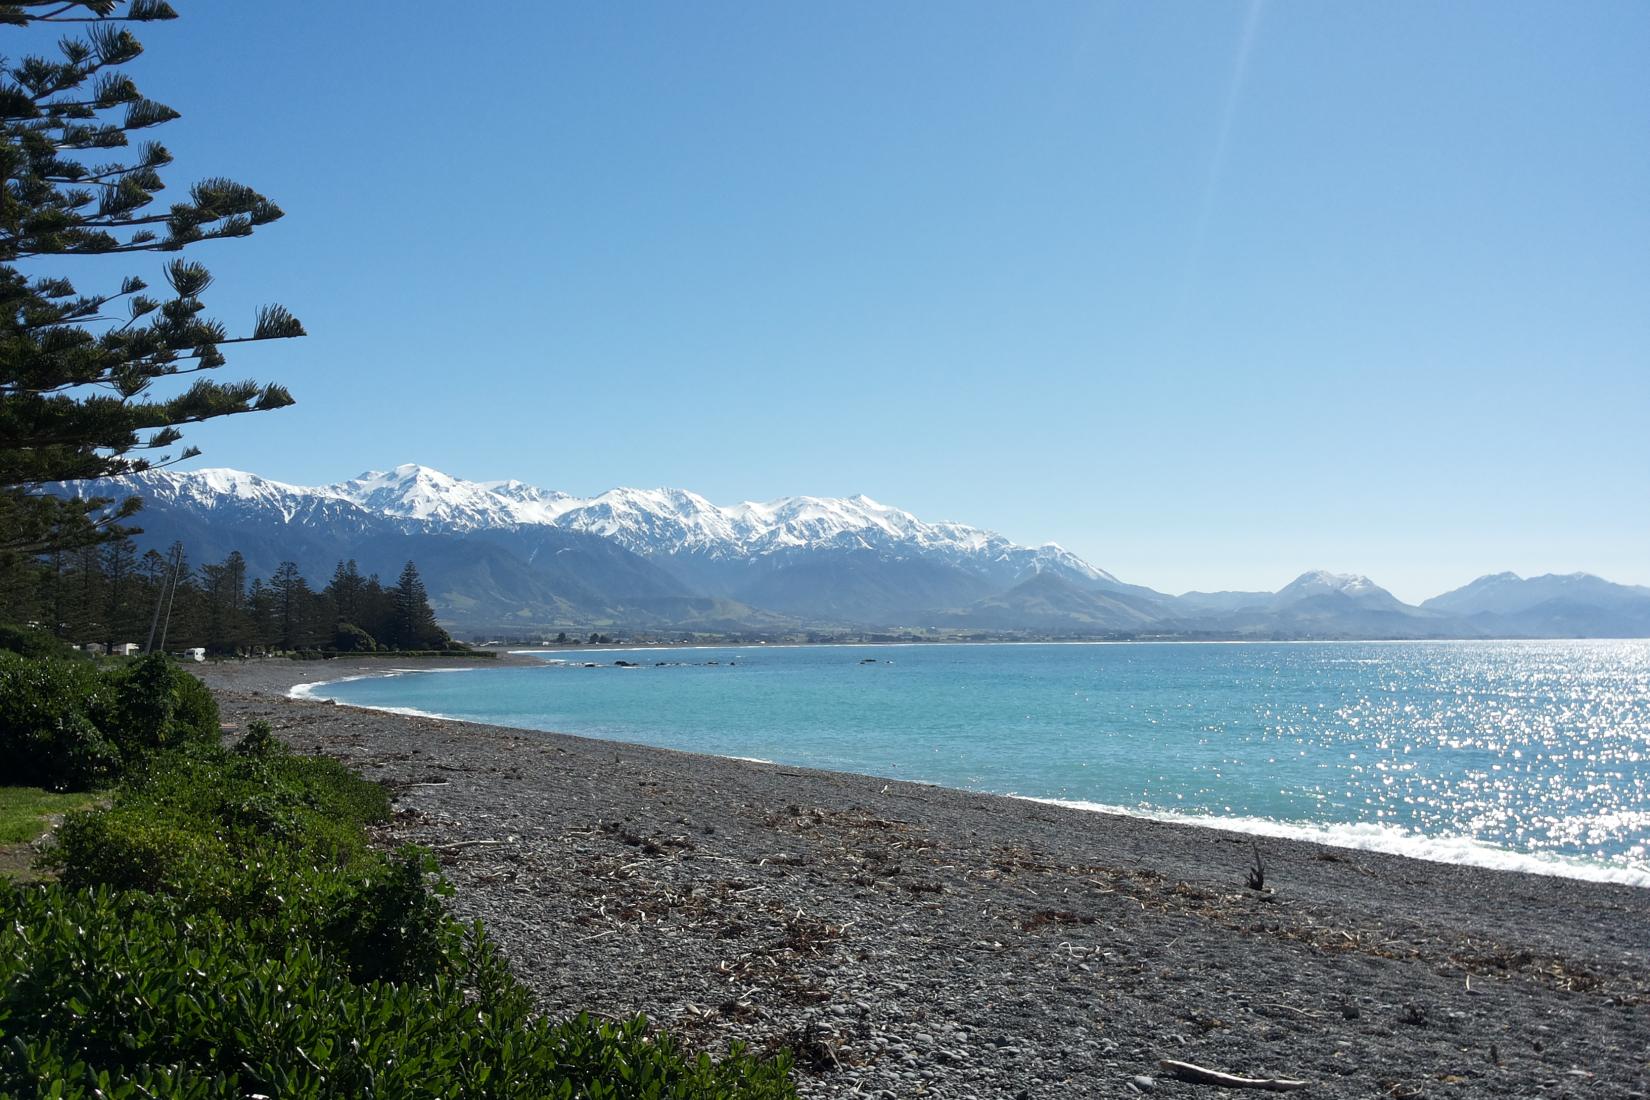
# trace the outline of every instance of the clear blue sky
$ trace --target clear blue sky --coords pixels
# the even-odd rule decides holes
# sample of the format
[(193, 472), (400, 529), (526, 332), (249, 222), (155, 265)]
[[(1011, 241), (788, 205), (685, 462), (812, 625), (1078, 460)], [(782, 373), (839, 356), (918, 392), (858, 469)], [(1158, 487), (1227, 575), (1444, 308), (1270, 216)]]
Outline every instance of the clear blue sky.
[(158, 133), (179, 157), (171, 181), (229, 174), (276, 198), (289, 217), (250, 240), (198, 249), (218, 277), (211, 312), (238, 324), (262, 301), (284, 302), (309, 326), (307, 340), (238, 352), (224, 373), (288, 383), (298, 406), (194, 430), (208, 463), (313, 484), (413, 460), (476, 479), (511, 477), (583, 494), (617, 485), (690, 487), (717, 501), (863, 492), (920, 514), (988, 526), (1023, 542), (1058, 541), (1126, 579), (1166, 590), (1278, 587), (1309, 566), (1363, 573), (1415, 600), (1492, 571), (1584, 571), (1650, 585), (1650, 3), (769, 3), (484, 4), (251, 4), (174, 0), (184, 19), (147, 30), (139, 86), (185, 114)]

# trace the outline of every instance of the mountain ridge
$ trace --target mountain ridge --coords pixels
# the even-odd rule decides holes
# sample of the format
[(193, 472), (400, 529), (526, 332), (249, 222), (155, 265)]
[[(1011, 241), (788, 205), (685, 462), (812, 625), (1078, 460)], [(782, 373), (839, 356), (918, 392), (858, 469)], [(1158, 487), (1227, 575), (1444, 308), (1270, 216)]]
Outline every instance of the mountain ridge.
[(786, 631), (822, 626), (925, 628), (1070, 636), (1129, 635), (1284, 637), (1650, 636), (1650, 589), (1613, 583), (1587, 574), (1528, 578), (1491, 573), (1412, 607), (1362, 575), (1309, 570), (1274, 592), (1189, 592), (1176, 596), (1125, 582), (1052, 542), (1032, 548), (967, 523), (928, 521), (864, 495), (842, 498), (799, 496), (721, 506), (688, 489), (614, 489), (586, 498), (513, 480), (473, 482), (410, 463), (323, 486), (298, 486), (227, 468), (148, 472), (127, 478), (59, 485), (54, 491), (80, 497), (143, 496), (147, 546), (182, 538), (198, 562), (240, 548), (256, 571), (271, 572), (277, 560), (295, 560), (307, 575), (324, 577), (339, 559), (358, 558), (367, 570), (392, 573), (407, 557), (419, 561), (438, 611), (453, 626), (479, 630), (606, 624), (639, 628)]

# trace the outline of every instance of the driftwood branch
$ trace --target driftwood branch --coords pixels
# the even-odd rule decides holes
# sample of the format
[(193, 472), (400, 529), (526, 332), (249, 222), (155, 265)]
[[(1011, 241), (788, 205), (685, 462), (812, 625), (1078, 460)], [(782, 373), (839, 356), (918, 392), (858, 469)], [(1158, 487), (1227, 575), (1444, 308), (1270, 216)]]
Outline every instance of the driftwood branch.
[(1309, 1087), (1310, 1081), (1276, 1078), (1252, 1078), (1235, 1075), (1175, 1060), (1164, 1059), (1159, 1062), (1160, 1067), (1170, 1076), (1183, 1081), (1227, 1088), (1246, 1088), (1277, 1092), (1293, 1091)]
[(508, 845), (509, 841), (492, 839), (477, 839), (429, 846), (429, 850), (438, 852), (459, 850), (468, 847)]
[(1265, 885), (1265, 870), (1258, 844), (1252, 841), (1252, 847), (1254, 855), (1254, 866), (1249, 869), (1247, 881), (1249, 888), (1258, 891), (1263, 890)]

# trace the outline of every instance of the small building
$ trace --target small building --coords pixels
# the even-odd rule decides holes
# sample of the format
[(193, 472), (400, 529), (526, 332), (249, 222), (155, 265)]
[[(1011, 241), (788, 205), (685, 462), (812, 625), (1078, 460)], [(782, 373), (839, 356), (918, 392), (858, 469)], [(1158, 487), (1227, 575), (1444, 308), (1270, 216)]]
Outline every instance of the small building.
[(126, 657), (139, 655), (141, 648), (137, 643), (118, 643), (111, 646), (109, 650), (110, 655)]

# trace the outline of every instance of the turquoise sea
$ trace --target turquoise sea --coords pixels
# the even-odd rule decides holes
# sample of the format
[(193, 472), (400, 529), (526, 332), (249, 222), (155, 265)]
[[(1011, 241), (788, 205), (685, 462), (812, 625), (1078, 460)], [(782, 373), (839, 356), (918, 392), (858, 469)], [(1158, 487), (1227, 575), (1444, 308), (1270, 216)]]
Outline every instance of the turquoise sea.
[(887, 777), (1212, 824), (1452, 861), (1536, 870), (1650, 886), (1650, 641), (1561, 642), (976, 644), (956, 645), (683, 648), (537, 653), (544, 666), (401, 673), (296, 688), (296, 692), (346, 703)]

